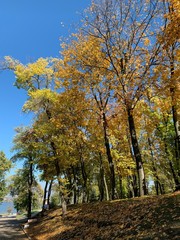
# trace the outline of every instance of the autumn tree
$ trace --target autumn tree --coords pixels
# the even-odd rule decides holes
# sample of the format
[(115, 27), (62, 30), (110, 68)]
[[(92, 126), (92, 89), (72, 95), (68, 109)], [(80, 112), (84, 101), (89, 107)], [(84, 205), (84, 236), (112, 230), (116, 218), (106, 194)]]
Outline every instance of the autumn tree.
[[(27, 166), (24, 166), (23, 169), (20, 169), (11, 177), (9, 186), (10, 192), (10, 193), (13, 197), (13, 200), (15, 208), (16, 209), (18, 213), (19, 212), (27, 211), (28, 215), (27, 213), (28, 218), (30, 217), (29, 208), (29, 170)], [(32, 209), (36, 208), (40, 208), (40, 207), (42, 203), (42, 188), (34, 178), (33, 180), (32, 186), (31, 205)]]
[(179, 178), (180, 174), (179, 170), (180, 168), (179, 164), (180, 160), (180, 142), (179, 119), (179, 77), (180, 73), (179, 66), (179, 36), (180, 38), (179, 31), (180, 27), (179, 22), (180, 17), (179, 10), (179, 1), (174, 0), (164, 1), (164, 18), (165, 22), (162, 31), (159, 35), (159, 41), (162, 45), (161, 52), (161, 64), (157, 70), (156, 75), (160, 74), (159, 75), (161, 79), (157, 85), (159, 90), (162, 91), (162, 90), (166, 92), (166, 96), (171, 98), (171, 104), (172, 118), (174, 125), (174, 147), (176, 155), (175, 157), (176, 159), (177, 171), (173, 174), (175, 174), (176, 184), (176, 190), (179, 190), (180, 186), (180, 182)]
[[(18, 88), (25, 89), (29, 96), (29, 100), (24, 106), (24, 111), (29, 111), (33, 112), (37, 114), (41, 112), (45, 113), (46, 120), (50, 120), (51, 116), (51, 110), (50, 112), (51, 103), (49, 100), (51, 92), (51, 89), (54, 89), (56, 77), (55, 79), (55, 65), (56, 59), (50, 58), (40, 58), (35, 62), (24, 65), (17, 60), (10, 57), (5, 57), (7, 68), (13, 71), (16, 77), (16, 80), (14, 85)], [(51, 139), (50, 144), (51, 151), (55, 156), (56, 152), (55, 145)], [(54, 163), (56, 167), (57, 176), (59, 173), (59, 167), (58, 163), (56, 159), (54, 159)], [(41, 145), (44, 140), (37, 139)], [(49, 155), (46, 153), (46, 157)], [(31, 101), (34, 100), (34, 102)], [(41, 166), (42, 169), (42, 163)]]
[[(151, 2), (143, 1), (121, 1), (116, 0), (112, 1), (93, 1), (92, 5), (85, 19), (85, 25), (83, 33), (78, 37), (77, 42), (73, 41), (69, 47), (69, 56), (67, 51), (65, 52), (67, 56), (67, 63), (73, 64), (69, 71), (74, 71), (74, 81), (80, 81), (85, 83), (91, 79), (91, 86), (89, 83), (89, 88), (93, 91), (95, 80), (100, 86), (104, 85), (107, 91), (108, 87), (110, 92), (103, 92), (107, 97), (103, 105), (109, 97), (108, 94), (113, 95), (120, 105), (124, 106), (129, 127), (133, 152), (136, 161), (137, 171), (139, 179), (139, 194), (142, 195), (146, 193), (145, 173), (144, 172), (143, 163), (139, 147), (134, 120), (134, 110), (139, 99), (142, 98), (144, 91), (149, 85), (149, 76), (151, 67), (156, 63), (156, 59), (159, 49), (158, 43), (155, 45), (156, 27), (152, 33), (152, 25), (157, 21), (158, 5), (158, 1)], [(113, 163), (110, 157), (110, 147), (106, 154), (109, 155), (109, 163), (112, 169)], [(64, 76), (65, 78), (68, 74), (68, 69)], [(111, 175), (113, 180), (113, 169)], [(102, 122), (106, 123), (105, 118)], [(108, 145), (106, 139), (106, 145)]]
[[(111, 187), (111, 196), (113, 200), (115, 197), (115, 172), (114, 165), (111, 152), (110, 142), (108, 134), (108, 125), (107, 120), (108, 110), (108, 106), (111, 100), (111, 84), (107, 84), (107, 79), (110, 79), (109, 73), (106, 69), (109, 65), (108, 61), (106, 61), (104, 53), (101, 51), (100, 42), (93, 37), (85, 38), (81, 35), (77, 37), (77, 42), (73, 41), (68, 47), (63, 43), (64, 50), (62, 54), (64, 55), (63, 64), (62, 61), (59, 65), (58, 77), (64, 79), (64, 83), (70, 86), (74, 85), (86, 93), (86, 97), (90, 103), (90, 108), (92, 109), (91, 114), (95, 112), (97, 120), (101, 124), (102, 132), (104, 140), (104, 146), (106, 150), (106, 155), (109, 163)], [(101, 70), (93, 68), (92, 69), (92, 65), (98, 63), (99, 63)], [(102, 71), (104, 66), (104, 72)], [(69, 66), (66, 64), (70, 63)]]
[(0, 151), (0, 202), (3, 201), (4, 196), (7, 194), (7, 191), (5, 179), (6, 172), (10, 169), (12, 165), (10, 161), (10, 160), (7, 159), (3, 151)]
[[(171, 104), (171, 96), (166, 92), (169, 92), (167, 88), (163, 93), (160, 91), (158, 95), (152, 96), (148, 104), (144, 113), (146, 120), (146, 125), (145, 130), (152, 132), (148, 138), (148, 142), (151, 153), (151, 156), (154, 156), (156, 160), (153, 164), (154, 164), (154, 171), (159, 172), (158, 168), (161, 167), (161, 177), (163, 173), (167, 179), (174, 181), (175, 189), (178, 185), (178, 177), (177, 173), (178, 169), (178, 165), (176, 159), (176, 153), (174, 145), (174, 141), (175, 135), (173, 129), (172, 113)], [(160, 181), (158, 176), (156, 172), (156, 182), (159, 182), (159, 187), (161, 192), (165, 191), (161, 191), (162, 185), (160, 188), (160, 183), (162, 183), (162, 180)]]
[(15, 153), (11, 159), (14, 162), (18, 161), (23, 160), (24, 170), (23, 174), (26, 174), (26, 178), (27, 184), (26, 182), (27, 190), (27, 204), (28, 218), (31, 218), (32, 205), (33, 193), (33, 186), (35, 179), (34, 175), (35, 161), (37, 153), (34, 149), (34, 144), (36, 141), (36, 139), (33, 133), (32, 129), (21, 128), (17, 128), (16, 130), (17, 132), (16, 136), (14, 139), (14, 144), (13, 149), (12, 149)]

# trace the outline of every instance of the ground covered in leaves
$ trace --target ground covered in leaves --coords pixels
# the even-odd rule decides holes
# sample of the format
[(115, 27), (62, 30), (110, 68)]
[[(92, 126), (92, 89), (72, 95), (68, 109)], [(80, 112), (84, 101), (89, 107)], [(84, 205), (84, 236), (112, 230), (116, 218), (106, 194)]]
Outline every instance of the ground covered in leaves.
[(38, 216), (38, 221), (31, 224), (28, 230), (28, 233), (32, 240), (68, 240), (72, 239), (77, 240), (128, 240), (138, 239), (141, 240), (156, 240), (160, 239), (164, 240), (169, 239), (167, 240), (179, 239), (180, 235), (180, 192), (172, 194), (139, 198), (124, 200), (118, 200), (109, 202), (82, 204), (74, 206), (69, 206), (67, 215), (64, 217), (61, 216), (61, 209), (50, 210), (42, 217)]

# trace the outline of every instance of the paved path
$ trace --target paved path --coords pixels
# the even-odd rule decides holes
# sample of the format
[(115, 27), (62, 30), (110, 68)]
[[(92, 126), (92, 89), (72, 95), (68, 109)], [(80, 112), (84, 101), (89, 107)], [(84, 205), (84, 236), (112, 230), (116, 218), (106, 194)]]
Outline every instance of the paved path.
[(0, 217), (0, 240), (28, 240), (27, 236), (26, 235), (23, 231), (19, 224), (21, 223), (17, 221), (15, 216), (11, 216), (13, 217)]

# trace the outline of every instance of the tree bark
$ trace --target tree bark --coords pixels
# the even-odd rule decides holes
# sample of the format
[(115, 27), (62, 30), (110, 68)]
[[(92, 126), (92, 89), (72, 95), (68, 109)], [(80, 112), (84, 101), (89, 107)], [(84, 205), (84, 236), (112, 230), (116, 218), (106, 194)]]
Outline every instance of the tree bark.
[(32, 160), (31, 158), (30, 161), (29, 173), (28, 178), (28, 207), (27, 216), (29, 220), (31, 218), (32, 204), (32, 192), (33, 176), (33, 163), (31, 162)]
[(137, 176), (134, 174), (130, 176), (128, 176), (128, 180), (130, 192), (129, 196), (134, 198), (135, 197), (139, 196), (138, 195), (138, 191)]
[(50, 203), (51, 190), (52, 188), (53, 180), (51, 180), (49, 185), (47, 197), (47, 203), (49, 209)]
[[(175, 82), (173, 78), (174, 76), (174, 54), (172, 49), (171, 59), (170, 61), (170, 65), (171, 81), (172, 81), (171, 84), (172, 85), (170, 89), (171, 98), (172, 102), (172, 110), (173, 120), (175, 135), (175, 147), (176, 159), (177, 169), (178, 177), (180, 177), (180, 125), (178, 120), (178, 116), (177, 107), (175, 96)], [(180, 188), (180, 187), (176, 189), (179, 190)], [(172, 48), (173, 50), (173, 45)]]
[(109, 192), (106, 179), (105, 175), (104, 173), (103, 181), (104, 179), (104, 183), (106, 194), (106, 200), (109, 201), (110, 200), (109, 193)]
[(74, 178), (73, 183), (73, 203), (76, 204), (77, 202), (77, 172), (74, 166), (72, 166), (73, 178)]
[(45, 185), (44, 190), (43, 200), (42, 211), (45, 210), (46, 198), (47, 193), (47, 189), (49, 181), (46, 181)]
[(131, 139), (133, 151), (136, 162), (136, 167), (138, 176), (139, 190), (139, 195), (142, 196), (146, 194), (147, 193), (146, 186), (145, 176), (142, 159), (140, 151), (136, 134), (136, 132), (133, 115), (132, 113), (132, 109), (127, 109), (128, 117), (129, 127)]
[(109, 139), (107, 133), (107, 121), (105, 113), (103, 112), (102, 116), (103, 118), (103, 123), (104, 137), (104, 141), (106, 150), (107, 158), (109, 163), (110, 171), (111, 188), (111, 198), (112, 200), (115, 199), (115, 174), (114, 165), (111, 153)]
[[(137, 177), (135, 173), (132, 174), (134, 175), (129, 176), (128, 182), (129, 180), (130, 182), (130, 186), (131, 184), (130, 188), (132, 193), (132, 197), (137, 197), (138, 195), (138, 190)], [(132, 149), (131, 136), (129, 134), (130, 130), (129, 132), (129, 129), (126, 129), (128, 142), (129, 146), (129, 150), (132, 158), (136, 163), (135, 159)], [(129, 166), (128, 169), (130, 169)]]
[(123, 190), (122, 177), (123, 176), (119, 175), (119, 183), (120, 195), (120, 199), (123, 199)]
[(102, 155), (103, 154), (99, 153), (100, 165), (100, 176), (99, 185), (100, 197), (100, 201), (103, 201), (104, 197), (104, 170), (102, 160)]
[(61, 198), (62, 210), (62, 216), (65, 216), (67, 212), (67, 203), (65, 198), (63, 194), (62, 194)]
[(87, 174), (85, 168), (84, 160), (83, 159), (81, 155), (80, 157), (81, 169), (82, 173), (83, 183), (83, 197), (82, 201), (83, 203), (87, 202), (88, 195), (87, 197), (88, 194), (87, 185)]
[(132, 183), (132, 176), (127, 176), (127, 184), (128, 194), (128, 198), (134, 198), (135, 196), (135, 195)]
[(153, 171), (153, 175), (155, 180), (154, 181), (155, 184), (156, 194), (159, 195), (159, 191), (160, 189), (160, 194), (162, 194), (162, 188), (158, 174), (154, 159), (154, 156), (152, 148), (152, 143), (150, 138), (148, 136), (148, 141), (151, 157)]
[(175, 184), (175, 191), (179, 191), (180, 189), (180, 183), (177, 175), (174, 169), (172, 162), (169, 157), (168, 148), (166, 141), (166, 139), (164, 139), (165, 152), (168, 159), (169, 164), (171, 172), (172, 172), (173, 179)]

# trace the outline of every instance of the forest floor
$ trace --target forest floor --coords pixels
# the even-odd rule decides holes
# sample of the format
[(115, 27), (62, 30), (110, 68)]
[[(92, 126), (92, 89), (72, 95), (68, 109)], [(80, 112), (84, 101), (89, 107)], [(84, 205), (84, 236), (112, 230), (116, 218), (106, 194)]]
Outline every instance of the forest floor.
[(170, 240), (179, 239), (180, 235), (180, 192), (158, 196), (151, 196), (131, 199), (123, 200), (118, 200), (107, 202), (99, 202), (84, 204), (80, 204), (73, 206), (69, 206), (67, 214), (64, 218), (61, 215), (61, 208), (47, 211), (43, 217), (39, 215), (36, 223), (32, 223), (27, 231), (32, 240), (68, 240), (72, 239), (77, 240), (134, 240), (160, 240), (158, 239), (166, 240), (166, 239)]

